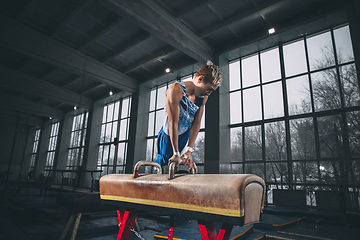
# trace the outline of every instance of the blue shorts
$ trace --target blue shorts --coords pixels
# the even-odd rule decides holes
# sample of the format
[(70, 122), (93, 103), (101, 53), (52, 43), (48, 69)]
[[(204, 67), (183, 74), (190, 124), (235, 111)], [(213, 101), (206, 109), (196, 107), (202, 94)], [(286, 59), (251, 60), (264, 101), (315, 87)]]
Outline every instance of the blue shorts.
[[(162, 127), (158, 134), (157, 143), (157, 157), (156, 162), (160, 164), (162, 167), (167, 165), (168, 163), (169, 157), (170, 159), (173, 155), (173, 150), (170, 138), (170, 136), (166, 134), (163, 130), (163, 128)], [(178, 142), (178, 147), (180, 152), (183, 150), (187, 143), (189, 138), (189, 130), (187, 131), (181, 135), (179, 135)]]

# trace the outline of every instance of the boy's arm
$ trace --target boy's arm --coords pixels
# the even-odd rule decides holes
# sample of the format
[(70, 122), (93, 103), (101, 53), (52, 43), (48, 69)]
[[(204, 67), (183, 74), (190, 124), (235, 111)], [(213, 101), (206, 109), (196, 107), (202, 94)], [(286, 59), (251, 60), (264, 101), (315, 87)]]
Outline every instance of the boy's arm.
[(178, 143), (178, 124), (179, 120), (180, 102), (183, 96), (182, 89), (181, 85), (178, 83), (174, 83), (169, 87), (167, 91), (166, 102), (167, 111), (169, 123), (169, 135), (171, 142), (174, 154), (169, 160), (169, 164), (174, 161), (178, 163), (176, 165), (177, 167), (180, 161), (180, 156), (176, 156), (174, 152), (179, 152)]

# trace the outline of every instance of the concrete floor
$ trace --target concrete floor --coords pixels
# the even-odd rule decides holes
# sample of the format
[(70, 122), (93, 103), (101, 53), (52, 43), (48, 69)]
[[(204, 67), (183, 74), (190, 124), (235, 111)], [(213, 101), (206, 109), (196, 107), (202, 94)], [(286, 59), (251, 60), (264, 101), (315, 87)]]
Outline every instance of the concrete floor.
[[(356, 214), (351, 217), (344, 218), (341, 214), (323, 211), (321, 212), (307, 209), (285, 208), (269, 206), (264, 209), (260, 223), (243, 227), (235, 226), (232, 231), (230, 239), (337, 239), (360, 239), (360, 217)], [(0, 240), (46, 240), (59, 239), (71, 215), (70, 211), (56, 205), (56, 196), (51, 194), (45, 197), (41, 197), (28, 191), (19, 196), (9, 196), (1, 199), (0, 226)], [(80, 223), (76, 239), (89, 240), (115, 240), (117, 235), (117, 216), (115, 211), (83, 214)], [(155, 238), (154, 235), (166, 236), (169, 225), (169, 216), (160, 215), (156, 213), (138, 212), (137, 221), (140, 229), (139, 233), (145, 240), (160, 239), (164, 238)], [(174, 238), (191, 240), (201, 239), (196, 219), (175, 218)], [(72, 228), (71, 226), (65, 239), (70, 239)], [(133, 233), (130, 239), (140, 239)], [(216, 228), (220, 229), (221, 223), (215, 223)]]

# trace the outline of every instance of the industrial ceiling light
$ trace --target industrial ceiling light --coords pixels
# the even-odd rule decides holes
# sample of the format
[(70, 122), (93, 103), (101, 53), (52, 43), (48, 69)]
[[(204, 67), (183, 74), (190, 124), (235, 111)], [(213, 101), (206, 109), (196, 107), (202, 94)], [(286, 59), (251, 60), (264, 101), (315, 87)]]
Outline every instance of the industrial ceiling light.
[(49, 119), (51, 120), (52, 118), (50, 115)]
[(110, 89), (109, 94), (111, 97), (113, 94), (113, 93)]
[(165, 72), (168, 73), (171, 71), (170, 68), (166, 68)]
[(74, 106), (74, 110), (78, 109), (76, 108), (78, 107)]
[(269, 34), (271, 34), (275, 33), (275, 28), (270, 28), (268, 31)]

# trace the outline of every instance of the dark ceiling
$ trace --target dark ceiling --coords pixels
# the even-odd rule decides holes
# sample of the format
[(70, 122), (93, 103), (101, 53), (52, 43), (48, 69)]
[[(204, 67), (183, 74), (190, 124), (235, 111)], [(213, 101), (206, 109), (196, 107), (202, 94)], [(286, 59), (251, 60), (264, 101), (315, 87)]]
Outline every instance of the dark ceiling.
[(53, 117), (62, 118), (65, 113), (72, 111), (74, 104), (89, 110), (95, 101), (106, 98), (111, 90), (116, 94), (136, 92), (140, 84), (150, 82), (155, 79), (166, 76), (165, 69), (170, 67), (172, 76), (190, 73), (194, 70), (189, 66), (201, 65), (222, 53), (232, 50), (237, 47), (268, 36), (267, 30), (274, 26), (278, 33), (296, 25), (343, 8), (352, 1), (340, 0), (152, 0), (0, 0), (0, 42), (1, 100), (0, 109), (3, 115), (37, 118)]

